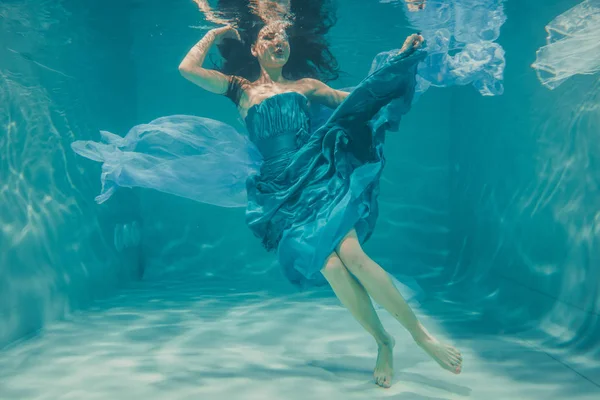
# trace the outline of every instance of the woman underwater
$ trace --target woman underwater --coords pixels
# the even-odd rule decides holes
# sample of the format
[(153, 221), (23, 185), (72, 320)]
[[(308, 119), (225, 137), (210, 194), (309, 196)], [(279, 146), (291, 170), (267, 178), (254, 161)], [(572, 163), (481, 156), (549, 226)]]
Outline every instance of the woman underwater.
[[(444, 368), (454, 373), (461, 373), (462, 355), (453, 347), (441, 343), (428, 333), (394, 285), (386, 272), (363, 251), (361, 245), (370, 236), (377, 217), (378, 184), (384, 161), (382, 150), (383, 133), (372, 129), (369, 125), (381, 108), (398, 99), (409, 108), (414, 93), (416, 68), (424, 53), (420, 49), (423, 39), (418, 35), (408, 36), (401, 50), (350, 92), (335, 90), (315, 78), (317, 69), (303, 78), (294, 77), (295, 63), (306, 65), (306, 60), (294, 59), (288, 31), (293, 32), (293, 24), (281, 21), (271, 21), (261, 28), (256, 37), (244, 42), (260, 68), (253, 73), (252, 68), (225, 64), (221, 70), (235, 73), (229, 74), (203, 67), (204, 60), (211, 46), (225, 42), (227, 38), (242, 42), (239, 32), (231, 26), (212, 29), (191, 49), (178, 68), (184, 77), (205, 90), (229, 97), (236, 105), (246, 124), (251, 139), (265, 158), (260, 171), (247, 179), (248, 205), (246, 215), (247, 224), (268, 250), (276, 250), (283, 269), (291, 281), (302, 285), (317, 283), (320, 273), (324, 276), (341, 302), (374, 338), (378, 346), (378, 355), (374, 374), (376, 384), (389, 388), (392, 381), (394, 339), (384, 328), (374, 309), (369, 296), (394, 316), (410, 333), (417, 344)], [(312, 133), (309, 103), (317, 103), (335, 109), (328, 122)]]
[[(103, 143), (75, 142), (72, 147), (77, 153), (103, 163), (103, 192), (96, 201), (105, 201), (118, 186), (151, 188), (222, 206), (236, 206), (242, 202), (232, 194), (242, 180), (247, 225), (267, 250), (276, 252), (284, 273), (291, 282), (303, 287), (329, 283), (338, 298), (377, 343), (378, 353), (374, 374), (377, 386), (390, 387), (392, 382), (394, 338), (385, 330), (371, 302), (371, 298), (393, 315), (410, 333), (417, 344), (443, 368), (458, 375), (462, 368), (462, 355), (454, 347), (441, 343), (426, 330), (384, 270), (365, 253), (362, 246), (370, 237), (378, 216), (379, 181), (384, 165), (383, 144), (386, 130), (396, 127), (402, 115), (409, 111), (415, 91), (417, 67), (427, 53), (421, 49), (423, 38), (419, 35), (409, 35), (400, 51), (381, 53), (377, 60), (378, 67), (350, 92), (332, 89), (323, 81), (337, 77), (336, 63), (323, 38), (331, 23), (323, 1), (288, 1), (283, 13), (271, 6), (249, 12), (248, 2), (221, 0), (222, 10), (236, 14), (235, 25), (212, 29), (189, 51), (179, 66), (180, 74), (206, 91), (226, 96), (234, 102), (247, 127), (248, 137), (217, 121), (191, 116), (164, 117), (132, 129), (125, 138), (102, 131)], [(205, 68), (204, 62), (208, 52), (216, 44), (225, 61), (218, 69)], [(254, 156), (246, 156), (244, 148), (249, 138), (251, 150), (259, 154), (260, 164), (256, 169), (249, 167)], [(195, 0), (209, 20), (212, 12), (205, 1)], [(232, 146), (214, 145), (224, 136), (234, 138)], [(425, 2), (411, 2), (415, 11), (423, 8)], [(314, 109), (321, 106), (330, 110), (328, 114)]]

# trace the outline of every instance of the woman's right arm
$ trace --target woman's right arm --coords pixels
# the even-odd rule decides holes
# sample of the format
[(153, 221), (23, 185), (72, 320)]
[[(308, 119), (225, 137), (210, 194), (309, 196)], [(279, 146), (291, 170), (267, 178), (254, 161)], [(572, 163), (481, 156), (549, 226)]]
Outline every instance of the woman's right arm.
[(207, 69), (202, 66), (208, 52), (214, 43), (228, 34), (233, 34), (240, 38), (236, 30), (228, 26), (210, 30), (188, 53), (179, 65), (179, 70), (182, 76), (204, 89), (213, 93), (223, 94), (227, 93), (230, 77), (216, 70)]

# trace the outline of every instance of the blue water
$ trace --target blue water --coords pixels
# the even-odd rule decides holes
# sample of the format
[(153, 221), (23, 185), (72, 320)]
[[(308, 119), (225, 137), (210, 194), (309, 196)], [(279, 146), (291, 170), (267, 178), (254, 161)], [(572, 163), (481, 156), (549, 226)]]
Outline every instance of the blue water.
[[(75, 140), (98, 140), (98, 129), (124, 134), (132, 126), (164, 115), (187, 114), (210, 117), (241, 126), (230, 101), (205, 93), (182, 79), (176, 67), (187, 51), (209, 27), (191, 1), (132, 1), (13, 0), (0, 3), (0, 348), (0, 399), (165, 399), (213, 398), (358, 399), (386, 397), (397, 399), (595, 399), (600, 395), (600, 274), (599, 75), (575, 75), (553, 91), (543, 86), (531, 65), (546, 39), (545, 25), (580, 1), (506, 0), (499, 42), (506, 56), (502, 95), (484, 96), (472, 85), (428, 89), (386, 142), (387, 163), (380, 197), (381, 217), (366, 251), (392, 274), (412, 275), (427, 293), (417, 312), (433, 332), (463, 350), (465, 371), (458, 377), (447, 374), (415, 347), (400, 326), (383, 310), (380, 317), (397, 338), (394, 386), (386, 392), (369, 382), (377, 347), (327, 288), (300, 293), (281, 276), (274, 255), (265, 253), (243, 223), (243, 210), (208, 206), (150, 190), (120, 190), (104, 205), (93, 203), (99, 191), (99, 165), (74, 155), (69, 146)], [(366, 74), (376, 53), (398, 47), (413, 30), (400, 2), (339, 1), (338, 21), (329, 38), (344, 72), (336, 87), (352, 86)]]

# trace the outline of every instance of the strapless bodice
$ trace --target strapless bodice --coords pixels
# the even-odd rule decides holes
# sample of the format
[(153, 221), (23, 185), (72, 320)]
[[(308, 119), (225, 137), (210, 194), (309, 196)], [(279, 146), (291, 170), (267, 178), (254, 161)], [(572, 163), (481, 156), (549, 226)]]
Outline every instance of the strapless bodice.
[(306, 139), (310, 131), (310, 117), (308, 101), (304, 95), (294, 92), (285, 92), (268, 98), (250, 108), (245, 119), (250, 139), (256, 146), (266, 161), (297, 150)]

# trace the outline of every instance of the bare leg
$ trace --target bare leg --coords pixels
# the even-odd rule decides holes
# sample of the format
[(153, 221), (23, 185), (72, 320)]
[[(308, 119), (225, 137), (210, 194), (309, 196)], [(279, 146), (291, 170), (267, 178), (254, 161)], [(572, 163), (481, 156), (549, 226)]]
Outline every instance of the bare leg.
[(413, 311), (393, 284), (387, 273), (364, 253), (357, 238), (356, 232), (352, 230), (342, 241), (338, 247), (337, 252), (341, 260), (348, 269), (360, 282), (372, 298), (394, 316), (409, 332), (420, 347), (425, 351), (442, 367), (456, 374), (460, 373), (462, 368), (462, 357), (459, 351), (453, 347), (441, 343), (428, 332), (418, 320)]
[(323, 274), (331, 286), (335, 294), (346, 308), (348, 308), (357, 321), (373, 336), (378, 345), (378, 354), (377, 361), (374, 373), (375, 380), (378, 385), (384, 387), (390, 387), (393, 374), (393, 355), (394, 339), (385, 331), (366, 291), (358, 281), (350, 273), (334, 252), (328, 259), (322, 271)]

